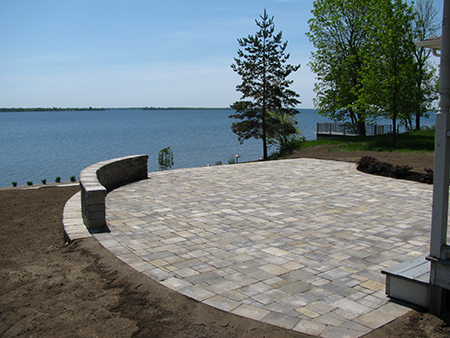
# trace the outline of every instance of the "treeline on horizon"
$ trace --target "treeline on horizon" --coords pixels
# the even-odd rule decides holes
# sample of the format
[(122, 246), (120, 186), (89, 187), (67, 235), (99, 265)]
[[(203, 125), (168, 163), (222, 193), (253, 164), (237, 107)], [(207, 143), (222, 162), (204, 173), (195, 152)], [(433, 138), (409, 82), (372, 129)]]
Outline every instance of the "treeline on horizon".
[[(85, 108), (46, 108), (38, 107), (36, 108), (0, 108), (0, 112), (37, 112), (60, 111), (94, 111), (117, 110), (234, 110), (231, 108), (226, 108), (218, 107), (214, 108), (202, 107), (139, 107), (117, 108), (91, 108), (93, 107)], [(313, 108), (295, 108), (298, 110), (316, 110)]]
[(31, 112), (64, 111), (94, 111), (117, 110), (231, 110), (231, 108), (219, 108), (221, 107), (216, 108), (196, 107), (138, 107), (116, 108), (91, 108), (93, 107), (85, 108), (59, 108), (55, 107), (51, 108), (36, 107), (34, 108), (0, 108), (0, 112)]
[(59, 108), (55, 107), (51, 108), (36, 107), (34, 108), (0, 108), (0, 112), (34, 112), (55, 111), (99, 111), (106, 110), (103, 108), (91, 108), (93, 107), (85, 108)]

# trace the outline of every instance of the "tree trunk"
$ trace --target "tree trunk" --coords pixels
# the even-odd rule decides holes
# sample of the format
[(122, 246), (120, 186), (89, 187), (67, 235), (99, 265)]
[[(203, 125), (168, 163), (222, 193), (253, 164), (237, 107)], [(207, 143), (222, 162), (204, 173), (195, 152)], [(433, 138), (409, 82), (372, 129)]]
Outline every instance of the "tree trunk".
[(393, 129), (393, 146), (395, 149), (396, 143), (396, 138), (397, 130), (396, 126), (397, 114), (397, 104), (396, 100), (397, 98), (397, 94), (396, 90), (394, 90), (393, 97), (393, 109), (392, 113)]
[(365, 123), (361, 121), (358, 121), (358, 130), (359, 136), (366, 136), (366, 132)]
[(395, 115), (392, 119), (393, 123), (393, 140), (392, 138), (393, 144), (394, 149), (396, 145), (396, 132), (397, 134), (396, 127), (396, 117)]
[(362, 115), (358, 114), (357, 113), (358, 119), (358, 130), (359, 136), (366, 136), (365, 119)]
[(420, 113), (416, 113), (416, 117), (415, 121), (416, 127), (415, 125), (415, 130), (420, 130), (421, 126), (420, 128)]
[(263, 149), (263, 156), (264, 160), (268, 160), (267, 149), (266, 130), (266, 123), (265, 104), (263, 104), (262, 119), (262, 131)]

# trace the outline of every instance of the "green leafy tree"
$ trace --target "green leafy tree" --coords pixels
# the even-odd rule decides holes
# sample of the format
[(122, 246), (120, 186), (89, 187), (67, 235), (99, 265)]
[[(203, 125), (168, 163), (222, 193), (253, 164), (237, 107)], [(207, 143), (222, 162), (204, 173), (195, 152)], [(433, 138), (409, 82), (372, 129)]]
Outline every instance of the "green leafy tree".
[(392, 120), (393, 128), (393, 145), (396, 141), (397, 122), (409, 115), (413, 108), (416, 95), (416, 87), (414, 79), (411, 79), (411, 74), (414, 74), (416, 66), (413, 54), (415, 47), (413, 39), (412, 21), (414, 17), (413, 8), (401, 0), (378, 0), (371, 8), (370, 25), (371, 29), (368, 29), (369, 46), (364, 54), (363, 76), (360, 103), (366, 105), (366, 109), (373, 114), (383, 116)]
[[(416, 64), (415, 78), (416, 84), (416, 96), (414, 104), (415, 126), (415, 130), (420, 130), (420, 118), (428, 113), (432, 108), (432, 102), (438, 98), (438, 92), (436, 88), (437, 79), (436, 70), (430, 62), (431, 52), (429, 48), (420, 47), (416, 46), (414, 53)], [(414, 5), (415, 15), (413, 22), (414, 41), (420, 41), (437, 36), (440, 28), (437, 18), (438, 11), (433, 5), (432, 0), (417, 0)], [(409, 123), (412, 128), (412, 122), (410, 118)]]
[(312, 54), (310, 65), (312, 71), (317, 74), (318, 81), (315, 86), (316, 97), (314, 101), (317, 112), (336, 121), (349, 120), (353, 123), (358, 123), (360, 135), (365, 135), (366, 112), (360, 100), (362, 81), (362, 72), (363, 62), (362, 57), (366, 50), (368, 42), (367, 35), (367, 22), (372, 0), (315, 0), (312, 11), (313, 17), (308, 22), (310, 30), (307, 35), (316, 49)]
[(162, 172), (164, 170), (168, 170), (174, 165), (173, 158), (173, 153), (169, 146), (159, 151), (158, 160), (159, 168)]
[(395, 126), (400, 121), (411, 128), (413, 114), (416, 118), (416, 128), (420, 128), (420, 117), (426, 115), (436, 97), (435, 84), (436, 80), (435, 71), (429, 61), (430, 51), (416, 46), (412, 42), (433, 36), (436, 32), (437, 26), (435, 21), (436, 13), (431, 0), (418, 0), (415, 9), (400, 0), (315, 0), (312, 12), (314, 17), (308, 21), (310, 29), (307, 34), (317, 50), (312, 53), (312, 60), (309, 64), (313, 72), (317, 73), (318, 81), (315, 86), (316, 98), (314, 102), (319, 113), (338, 121), (350, 120), (359, 124), (359, 131), (362, 136), (365, 132), (365, 123), (382, 116), (392, 119)]
[(275, 34), (274, 18), (268, 16), (265, 9), (260, 21), (255, 20), (259, 30), (256, 34), (237, 40), (242, 49), (237, 50), (238, 55), (231, 67), (242, 79), (242, 83), (236, 86), (236, 90), (242, 93), (241, 100), (230, 105), (236, 112), (228, 117), (238, 120), (232, 123), (232, 131), (237, 135), (240, 142), (250, 138), (263, 139), (263, 157), (267, 160), (267, 139), (274, 136), (277, 129), (276, 123), (280, 120), (267, 118), (269, 110), (275, 114), (285, 114), (293, 116), (299, 112), (294, 108), (300, 103), (298, 99), (299, 95), (288, 87), (294, 82), (288, 79), (289, 75), (299, 69), (300, 65), (292, 65), (287, 63), (290, 55), (286, 53), (287, 42), (282, 42), (282, 32)]

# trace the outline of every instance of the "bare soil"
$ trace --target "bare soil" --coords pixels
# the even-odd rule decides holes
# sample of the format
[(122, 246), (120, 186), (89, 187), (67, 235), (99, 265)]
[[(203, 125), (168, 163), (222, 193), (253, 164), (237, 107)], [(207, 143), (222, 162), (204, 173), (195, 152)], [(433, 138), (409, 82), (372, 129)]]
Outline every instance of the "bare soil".
[[(65, 245), (62, 226), (62, 213), (64, 204), (79, 188), (74, 186), (54, 187), (32, 187), (0, 188), (0, 337), (216, 337), (309, 337), (303, 334), (268, 325), (221, 311), (195, 301), (169, 289), (130, 268), (105, 249), (92, 238), (74, 241), (69, 245)], [(370, 333), (367, 337), (430, 337), (437, 338), (450, 336), (449, 318), (445, 315), (440, 318), (425, 312), (412, 311), (406, 315)], [(334, 151), (328, 147), (298, 151), (293, 157), (310, 157), (355, 162), (363, 155), (359, 153), (346, 153)], [(380, 160), (396, 164), (401, 162), (419, 168), (432, 167), (432, 157), (378, 153), (370, 155)]]
[(369, 151), (344, 151), (339, 149), (337, 145), (322, 145), (320, 146), (311, 147), (296, 151), (291, 156), (291, 158), (312, 158), (330, 160), (342, 161), (356, 163), (364, 156), (369, 156), (377, 159), (377, 160), (395, 165), (405, 166), (407, 165), (412, 167), (412, 171), (419, 173), (425, 173), (426, 168), (434, 169), (434, 155), (430, 152), (423, 153), (417, 152), (391, 152)]

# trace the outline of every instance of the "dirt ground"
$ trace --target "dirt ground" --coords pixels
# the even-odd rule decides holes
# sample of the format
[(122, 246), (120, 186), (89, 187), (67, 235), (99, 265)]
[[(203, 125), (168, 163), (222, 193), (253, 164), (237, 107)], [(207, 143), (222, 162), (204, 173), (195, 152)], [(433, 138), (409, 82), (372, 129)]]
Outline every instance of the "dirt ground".
[[(0, 189), (0, 281), (0, 337), (216, 337), (309, 337), (302, 334), (268, 325), (220, 311), (195, 301), (164, 287), (134, 270), (116, 258), (91, 238), (75, 241), (68, 245), (64, 243), (62, 224), (62, 212), (65, 201), (78, 191), (79, 187), (68, 186), (64, 187), (45, 187), (38, 189), (21, 187)], [(366, 337), (450, 337), (450, 329), (447, 325), (450, 321), (448, 317), (439, 318), (424, 312), (413, 311), (371, 333)], [(412, 156), (389, 153), (377, 153), (370, 156), (392, 164), (408, 164), (415, 168), (432, 167), (433, 156)], [(312, 157), (355, 162), (361, 157), (361, 153), (346, 153), (319, 147), (295, 153), (293, 157)]]
[(406, 165), (411, 166), (413, 171), (420, 173), (425, 173), (425, 168), (434, 169), (434, 155), (430, 153), (408, 152), (389, 152), (367, 151), (343, 151), (338, 148), (338, 145), (323, 145), (314, 147), (306, 148), (295, 152), (290, 158), (312, 158), (343, 161), (356, 163), (361, 158), (365, 156), (371, 156), (382, 162), (386, 162), (395, 165), (405, 166)]

